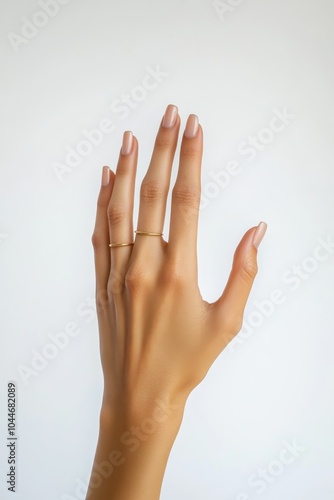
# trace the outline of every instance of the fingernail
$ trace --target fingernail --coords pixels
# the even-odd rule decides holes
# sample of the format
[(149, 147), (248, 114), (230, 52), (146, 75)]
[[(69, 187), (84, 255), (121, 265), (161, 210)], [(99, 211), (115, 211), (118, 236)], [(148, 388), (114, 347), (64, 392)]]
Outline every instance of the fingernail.
[(255, 247), (257, 250), (266, 232), (267, 228), (267, 224), (264, 222), (260, 222), (254, 234), (252, 242), (254, 247)]
[(174, 126), (178, 113), (178, 109), (176, 106), (172, 105), (168, 105), (165, 112), (162, 123), (162, 126), (166, 128), (170, 128)]
[(123, 138), (122, 147), (121, 151), (123, 155), (128, 155), (131, 153), (133, 140), (133, 135), (131, 131), (126, 131), (125, 133), (124, 131)]
[(199, 122), (197, 115), (191, 114), (188, 118), (184, 134), (186, 138), (194, 138), (196, 135), (198, 130)]
[(102, 186), (106, 187), (109, 183), (110, 177), (110, 170), (108, 166), (104, 166), (102, 170)]

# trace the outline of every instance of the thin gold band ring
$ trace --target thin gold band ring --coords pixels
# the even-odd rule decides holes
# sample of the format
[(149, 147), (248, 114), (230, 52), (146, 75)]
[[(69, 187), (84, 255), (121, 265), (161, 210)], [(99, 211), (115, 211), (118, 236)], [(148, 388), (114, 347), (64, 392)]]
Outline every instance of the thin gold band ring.
[(109, 247), (116, 247), (127, 246), (134, 245), (134, 243), (111, 243), (110, 242)]
[(164, 233), (148, 232), (137, 230), (134, 232), (137, 234), (143, 235), (158, 236), (162, 236), (163, 234)]
[[(162, 236), (163, 234), (164, 233), (149, 232), (137, 230), (136, 229), (135, 233), (141, 235), (158, 236)], [(134, 245), (134, 243), (109, 243), (109, 247), (118, 247)]]

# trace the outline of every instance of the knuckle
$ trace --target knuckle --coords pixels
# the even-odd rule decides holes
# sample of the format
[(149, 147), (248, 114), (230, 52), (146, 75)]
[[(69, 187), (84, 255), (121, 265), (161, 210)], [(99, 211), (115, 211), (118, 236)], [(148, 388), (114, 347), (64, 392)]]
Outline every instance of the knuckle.
[(248, 285), (252, 284), (257, 274), (258, 270), (257, 263), (255, 260), (251, 259), (246, 259), (242, 264), (239, 269), (239, 275), (244, 282)]
[(163, 186), (161, 182), (153, 180), (147, 180), (142, 182), (140, 193), (141, 201), (142, 201), (148, 204), (154, 204), (160, 199), (166, 195), (166, 190)]
[(238, 334), (242, 327), (243, 321), (243, 317), (238, 316), (236, 317), (227, 317), (223, 320), (221, 325), (222, 329), (222, 340), (227, 344)]
[(164, 285), (181, 286), (186, 282), (185, 276), (181, 269), (180, 265), (176, 262), (171, 262), (171, 263), (165, 266), (161, 274), (161, 281)]
[(130, 290), (134, 288), (137, 288), (140, 282), (140, 276), (136, 273), (132, 272), (128, 272), (125, 276), (125, 282), (126, 288), (128, 288)]
[(133, 171), (132, 166), (130, 162), (123, 159), (124, 160), (119, 161), (116, 172), (117, 176), (122, 176), (130, 174)]
[(107, 208), (108, 202), (105, 197), (104, 195), (103, 197), (101, 193), (98, 197), (97, 202), (97, 207), (98, 209), (102, 209), (106, 210)]
[(110, 297), (109, 293), (108, 288), (107, 289), (103, 289), (99, 290), (96, 294), (95, 303), (96, 301), (96, 307), (98, 312), (103, 312), (109, 308), (110, 304)]
[(110, 274), (107, 285), (107, 293), (108, 297), (111, 297), (116, 295), (123, 291), (124, 287), (124, 280), (123, 276), (119, 273), (114, 271)]
[(155, 141), (155, 149), (164, 151), (170, 149), (170, 148), (172, 144), (171, 138), (161, 136), (157, 136), (156, 140)]
[(193, 145), (194, 144), (189, 143), (187, 144), (183, 144), (181, 148), (181, 156), (193, 158), (198, 156), (199, 152), (198, 148)]
[(108, 220), (111, 226), (115, 226), (123, 222), (127, 215), (127, 211), (125, 207), (125, 206), (113, 204), (109, 204), (107, 212)]
[(148, 281), (148, 276), (146, 271), (142, 269), (133, 268), (129, 268), (129, 269), (125, 275), (125, 287), (130, 291), (135, 291), (139, 289), (143, 288), (143, 285), (146, 285), (149, 280)]
[(92, 235), (91, 240), (94, 250), (98, 250), (103, 247), (104, 247), (106, 243), (104, 237), (103, 239), (102, 234), (95, 231), (94, 232)]
[(184, 185), (178, 185), (176, 184), (173, 189), (172, 196), (173, 200), (179, 204), (185, 207), (191, 208), (195, 208), (199, 205), (200, 199), (200, 190), (190, 186)]

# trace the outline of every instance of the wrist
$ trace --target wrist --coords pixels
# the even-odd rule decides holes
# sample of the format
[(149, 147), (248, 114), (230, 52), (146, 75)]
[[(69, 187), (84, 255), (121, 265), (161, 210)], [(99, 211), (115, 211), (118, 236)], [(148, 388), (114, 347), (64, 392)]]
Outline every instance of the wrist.
[(117, 404), (112, 405), (103, 403), (100, 413), (100, 430), (107, 438), (109, 435), (112, 440), (119, 440), (122, 444), (127, 436), (133, 435), (141, 440), (145, 440), (146, 436), (154, 435), (156, 437), (161, 435), (166, 437), (176, 435), (182, 422), (186, 400), (171, 401), (168, 397), (161, 396), (156, 398), (148, 403), (136, 404), (128, 401), (126, 406)]
[(184, 410), (184, 404), (169, 401), (165, 398), (157, 397), (152, 404), (134, 409), (130, 412), (128, 406), (126, 411), (119, 406), (113, 409), (109, 406), (103, 405), (100, 414), (100, 429), (97, 449), (94, 462), (92, 478), (87, 496), (88, 500), (98, 500), (110, 497), (120, 500), (127, 500), (132, 497), (138, 500), (158, 500), (164, 472), (171, 449), (180, 427)]

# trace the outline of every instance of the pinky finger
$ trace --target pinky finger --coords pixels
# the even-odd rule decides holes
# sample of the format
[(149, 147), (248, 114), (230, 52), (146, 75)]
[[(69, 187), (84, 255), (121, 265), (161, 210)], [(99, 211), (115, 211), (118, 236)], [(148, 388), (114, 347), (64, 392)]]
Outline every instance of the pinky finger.
[(96, 277), (96, 297), (101, 300), (106, 294), (108, 279), (110, 271), (110, 259), (109, 236), (109, 230), (107, 214), (107, 208), (109, 203), (113, 188), (115, 176), (114, 172), (105, 165), (102, 170), (101, 188), (99, 194), (97, 202), (97, 210), (94, 231), (91, 239), (94, 250), (95, 269)]

